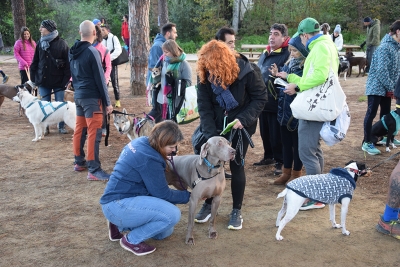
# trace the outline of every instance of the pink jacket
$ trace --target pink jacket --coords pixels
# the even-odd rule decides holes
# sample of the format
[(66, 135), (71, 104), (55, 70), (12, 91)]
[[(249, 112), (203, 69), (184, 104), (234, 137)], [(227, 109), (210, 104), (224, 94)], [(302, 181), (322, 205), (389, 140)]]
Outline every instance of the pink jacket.
[[(14, 46), (14, 55), (18, 63), (19, 70), (24, 70), (26, 66), (28, 68), (29, 68), (32, 62), (34, 56), (36, 44), (36, 42), (34, 47), (32, 47), (31, 43), (27, 40), (22, 41), (20, 38), (19, 40), (17, 40)], [(25, 42), (25, 49), (24, 51), (23, 42)]]
[(97, 43), (95, 46), (95, 47), (101, 54), (102, 65), (105, 65), (105, 73), (104, 71), (105, 79), (106, 83), (108, 83), (110, 79), (111, 67), (112, 69), (110, 53), (108, 49), (103, 45), (101, 43)]

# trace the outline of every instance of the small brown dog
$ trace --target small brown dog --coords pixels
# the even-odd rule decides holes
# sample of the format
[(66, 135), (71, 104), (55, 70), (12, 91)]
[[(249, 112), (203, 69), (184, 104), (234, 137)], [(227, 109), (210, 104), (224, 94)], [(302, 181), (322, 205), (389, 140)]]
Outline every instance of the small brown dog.
[(347, 52), (346, 55), (346, 57), (350, 64), (350, 67), (348, 71), (348, 75), (346, 76), (350, 77), (352, 73), (352, 67), (358, 65), (359, 67), (359, 74), (356, 76), (359, 77), (362, 69), (363, 73), (362, 75), (364, 78), (365, 72), (366, 63), (366, 58), (362, 57), (355, 57), (353, 53), (351, 52)]

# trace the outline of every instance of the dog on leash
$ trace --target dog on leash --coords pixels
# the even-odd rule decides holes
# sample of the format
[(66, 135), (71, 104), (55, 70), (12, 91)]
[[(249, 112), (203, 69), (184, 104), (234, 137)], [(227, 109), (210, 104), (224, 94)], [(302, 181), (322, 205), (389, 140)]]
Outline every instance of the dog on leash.
[(226, 183), (225, 179), (224, 166), (224, 161), (234, 160), (236, 152), (230, 145), (226, 139), (220, 136), (217, 136), (209, 138), (206, 143), (202, 145), (200, 155), (188, 155), (172, 157), (169, 166), (171, 170), (166, 172), (166, 177), (168, 184), (172, 185), (179, 190), (186, 190), (188, 186), (192, 189), (189, 204), (188, 227), (185, 243), (189, 245), (195, 245), (193, 234), (194, 223), (196, 207), (200, 200), (213, 197), (211, 208), (211, 215), (209, 225), (209, 238), (213, 239), (217, 239), (217, 232), (215, 226), (215, 220), (217, 212)]
[(366, 58), (362, 57), (355, 57), (353, 53), (351, 52), (347, 52), (346, 55), (346, 57), (350, 64), (350, 67), (348, 73), (348, 77), (350, 77), (352, 73), (352, 70), (353, 66), (359, 66), (359, 72), (357, 76), (358, 78), (360, 75), (362, 70), (363, 74), (362, 73), (363, 78), (365, 74), (365, 69), (367, 62), (366, 63)]
[(17, 95), (18, 89), (17, 87), (5, 84), (0, 84), (0, 108), (2, 104), (3, 103), (5, 98), (7, 97), (8, 99), (13, 100), (13, 96), (14, 97)]
[(394, 144), (394, 138), (397, 134), (400, 129), (400, 106), (398, 109), (397, 106), (395, 111), (391, 111), (390, 113), (385, 115), (378, 121), (372, 126), (371, 135), (372, 140), (371, 140), (374, 144), (380, 142), (384, 136), (387, 136), (385, 146), (386, 144), (386, 152), (390, 152), (390, 145), (392, 145), (392, 148), (398, 148)]
[(30, 122), (34, 127), (35, 133), (35, 137), (32, 141), (37, 141), (44, 138), (45, 128), (50, 125), (58, 123), (64, 121), (70, 128), (75, 129), (76, 115), (76, 108), (75, 103), (67, 102), (54, 102), (42, 101), (37, 98), (29, 93), (29, 91), (24, 88), (19, 88), (19, 91), (14, 99), (15, 100), (20, 102), (21, 106), (25, 109), (25, 113), (28, 118)]
[[(303, 176), (293, 180), (287, 184), (285, 189), (279, 194), (277, 198), (284, 197), (283, 205), (277, 216), (276, 225), (278, 228), (276, 235), (276, 240), (283, 240), (281, 232), (287, 223), (293, 219), (306, 199), (310, 199), (316, 201), (329, 204), (330, 216), (330, 220), (333, 228), (342, 228), (342, 235), (350, 235), (350, 233), (346, 228), (346, 218), (349, 204), (356, 186), (356, 182), (359, 177), (368, 173), (365, 164), (358, 163), (354, 161), (349, 161), (344, 168), (334, 168), (329, 173), (325, 174)], [(335, 220), (335, 203), (341, 203), (341, 224), (337, 224)], [(285, 218), (281, 219), (285, 213)]]
[(344, 80), (346, 81), (346, 77), (350, 67), (350, 64), (346, 57), (342, 56), (340, 56), (339, 59), (339, 68), (338, 75), (342, 74), (343, 73)]
[(113, 117), (114, 125), (120, 134), (127, 134), (128, 138), (132, 140), (141, 136), (148, 136), (150, 132), (153, 128), (155, 124), (154, 120), (147, 115), (143, 118), (135, 116), (132, 120), (130, 116), (129, 116), (125, 108), (124, 108), (122, 112), (124, 114), (117, 114), (113, 113)]

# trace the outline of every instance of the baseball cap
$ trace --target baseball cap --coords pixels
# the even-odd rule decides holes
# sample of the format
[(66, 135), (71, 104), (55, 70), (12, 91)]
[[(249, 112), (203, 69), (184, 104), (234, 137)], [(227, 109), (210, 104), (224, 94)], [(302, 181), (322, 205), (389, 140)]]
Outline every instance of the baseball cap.
[(298, 28), (297, 33), (300, 34), (310, 33), (319, 32), (320, 30), (320, 26), (317, 20), (313, 19), (315, 18), (308, 17), (300, 22)]
[(101, 21), (98, 19), (94, 19), (93, 21), (93, 25), (94, 23), (95, 25), (99, 23)]

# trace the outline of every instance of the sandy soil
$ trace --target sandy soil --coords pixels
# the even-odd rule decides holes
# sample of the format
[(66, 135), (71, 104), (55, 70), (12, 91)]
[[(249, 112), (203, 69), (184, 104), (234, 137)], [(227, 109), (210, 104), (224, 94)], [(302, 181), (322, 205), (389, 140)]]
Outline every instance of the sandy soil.
[[(374, 170), (372, 177), (360, 179), (349, 209), (347, 224), (351, 236), (343, 236), (340, 230), (331, 228), (328, 208), (301, 212), (286, 227), (282, 233), (285, 238), (282, 242), (275, 241), (275, 220), (283, 200), (275, 197), (284, 187), (271, 185), (274, 179), (272, 167), (256, 167), (251, 164), (261, 159), (263, 151), (259, 132), (252, 136), (256, 147), (249, 150), (246, 160), (247, 184), (242, 212), (244, 219), (242, 231), (227, 230), (228, 216), (231, 210), (230, 182), (228, 181), (217, 219), (218, 240), (208, 240), (207, 224), (195, 225), (195, 247), (187, 246), (184, 242), (186, 232), (188, 205), (178, 205), (182, 212), (182, 217), (172, 236), (162, 241), (151, 240), (147, 242), (157, 247), (157, 251), (149, 256), (138, 257), (122, 249), (118, 242), (108, 241), (106, 222), (98, 202), (105, 186), (104, 182), (90, 182), (86, 180), (86, 173), (73, 172), (72, 134), (62, 135), (58, 134), (56, 126), (52, 126), (50, 135), (40, 142), (32, 142), (34, 134), (33, 128), (25, 116), (18, 117), (18, 104), (6, 99), (0, 109), (0, 145), (1, 183), (0, 266), (290, 266), (399, 266), (399, 240), (378, 233), (375, 229), (379, 214), (383, 213), (389, 176), (399, 158), (387, 161)], [(347, 95), (352, 117), (352, 123), (347, 136), (343, 142), (333, 147), (324, 146), (326, 163), (325, 170), (344, 165), (349, 159), (363, 161), (371, 168), (399, 150), (375, 156), (365, 155), (361, 149), (366, 102), (358, 102), (359, 97), (363, 95), (366, 77), (356, 79), (354, 75), (346, 81), (340, 80)], [(102, 143), (100, 151), (101, 161), (104, 169), (111, 172), (122, 148), (130, 140), (125, 136), (120, 136), (112, 125), (108, 148)], [(145, 104), (145, 97), (134, 97), (130, 95), (128, 86), (129, 78), (128, 68), (123, 65), (119, 69), (122, 94), (121, 103), (129, 112), (137, 114), (151, 110)], [(181, 127), (186, 139), (180, 147), (180, 154), (191, 154), (190, 136), (199, 121)], [(19, 84), (19, 74), (17, 65), (8, 63), (0, 65), (10, 77), (9, 84)], [(337, 216), (340, 212), (340, 204), (337, 208)], [(196, 64), (191, 64), (194, 72)]]

